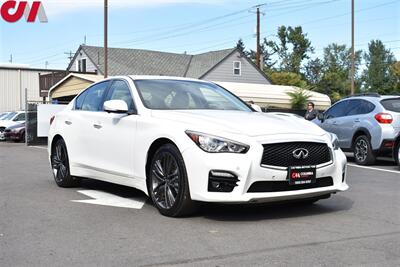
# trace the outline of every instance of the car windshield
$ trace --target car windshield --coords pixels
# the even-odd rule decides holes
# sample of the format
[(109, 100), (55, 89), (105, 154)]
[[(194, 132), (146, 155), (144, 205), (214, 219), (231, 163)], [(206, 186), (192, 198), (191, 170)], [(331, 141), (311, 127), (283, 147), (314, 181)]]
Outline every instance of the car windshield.
[(136, 87), (145, 106), (150, 109), (173, 110), (179, 109), (182, 110), (202, 109), (217, 110), (235, 110), (253, 112), (244, 102), (226, 90), (216, 85), (209, 83), (192, 81), (172, 80), (160, 80), (136, 80), (135, 83)]
[(396, 112), (400, 112), (400, 98), (393, 98), (389, 99), (386, 99), (381, 101), (381, 103), (384, 107), (386, 109), (390, 111)]
[(10, 113), (1, 119), (4, 120), (10, 120), (18, 113), (14, 112), (12, 112)]

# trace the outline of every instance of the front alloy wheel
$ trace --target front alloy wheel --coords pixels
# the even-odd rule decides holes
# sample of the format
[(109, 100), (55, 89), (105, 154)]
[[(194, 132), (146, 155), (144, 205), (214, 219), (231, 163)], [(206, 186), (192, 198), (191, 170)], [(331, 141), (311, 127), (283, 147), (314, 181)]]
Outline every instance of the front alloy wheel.
[(51, 163), (54, 179), (58, 186), (63, 187), (73, 187), (79, 185), (79, 179), (74, 177), (70, 175), (69, 164), (67, 149), (65, 143), (63, 139), (58, 139), (52, 148), (51, 159)]
[(175, 217), (187, 215), (193, 212), (196, 204), (191, 200), (189, 190), (185, 165), (182, 157), (178, 149), (173, 144), (166, 144), (159, 148), (154, 155), (151, 163), (148, 175), (148, 181), (147, 185), (149, 194), (153, 202), (161, 214), (168, 216)]

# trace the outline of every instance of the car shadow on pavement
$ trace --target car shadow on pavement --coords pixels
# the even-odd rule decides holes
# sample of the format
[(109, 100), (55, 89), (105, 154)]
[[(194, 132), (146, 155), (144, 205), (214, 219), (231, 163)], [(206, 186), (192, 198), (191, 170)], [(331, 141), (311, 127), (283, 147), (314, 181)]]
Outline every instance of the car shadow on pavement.
[(335, 195), (330, 198), (325, 200), (321, 200), (313, 204), (305, 204), (293, 202), (285, 203), (274, 203), (251, 205), (252, 204), (239, 205), (204, 204), (201, 209), (198, 215), (207, 219), (221, 221), (246, 221), (269, 220), (288, 218), (311, 216), (343, 211), (349, 210), (352, 208), (354, 201), (346, 197), (338, 195)]
[[(288, 218), (311, 216), (348, 210), (352, 208), (353, 202), (352, 200), (341, 195), (334, 195), (328, 199), (321, 200), (313, 204), (304, 204), (293, 202), (284, 203), (250, 204), (224, 204), (202, 203), (198, 211), (194, 214), (186, 218), (202, 218), (218, 221), (246, 221), (269, 220)], [(149, 205), (153, 205), (148, 197), (141, 191), (134, 188), (110, 183), (91, 179), (82, 179), (81, 183), (80, 190), (96, 190), (101, 191), (125, 198), (142, 199)]]
[[(380, 167), (378, 166), (385, 167), (396, 166), (394, 159), (389, 157), (377, 157), (377, 159), (373, 166), (371, 167)], [(355, 165), (355, 160), (353, 155), (349, 153), (346, 153), (346, 156), (349, 163), (354, 163)]]

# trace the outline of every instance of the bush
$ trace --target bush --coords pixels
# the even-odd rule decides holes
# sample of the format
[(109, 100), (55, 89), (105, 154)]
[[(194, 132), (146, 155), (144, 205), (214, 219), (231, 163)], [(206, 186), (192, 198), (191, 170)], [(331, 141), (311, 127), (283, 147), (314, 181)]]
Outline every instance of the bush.
[(306, 105), (306, 104), (311, 96), (306, 92), (306, 90), (299, 88), (292, 92), (287, 92), (287, 95), (289, 95), (291, 99), (290, 101), (291, 103), (292, 109), (304, 109)]

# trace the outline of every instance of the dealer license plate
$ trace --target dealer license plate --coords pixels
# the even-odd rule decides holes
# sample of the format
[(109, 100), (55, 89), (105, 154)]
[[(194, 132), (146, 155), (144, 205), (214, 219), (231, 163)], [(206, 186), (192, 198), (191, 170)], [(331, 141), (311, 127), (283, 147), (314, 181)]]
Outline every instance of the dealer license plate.
[(288, 172), (289, 180), (289, 184), (292, 185), (311, 184), (316, 182), (316, 169), (317, 168), (308, 166), (309, 167), (289, 167)]

